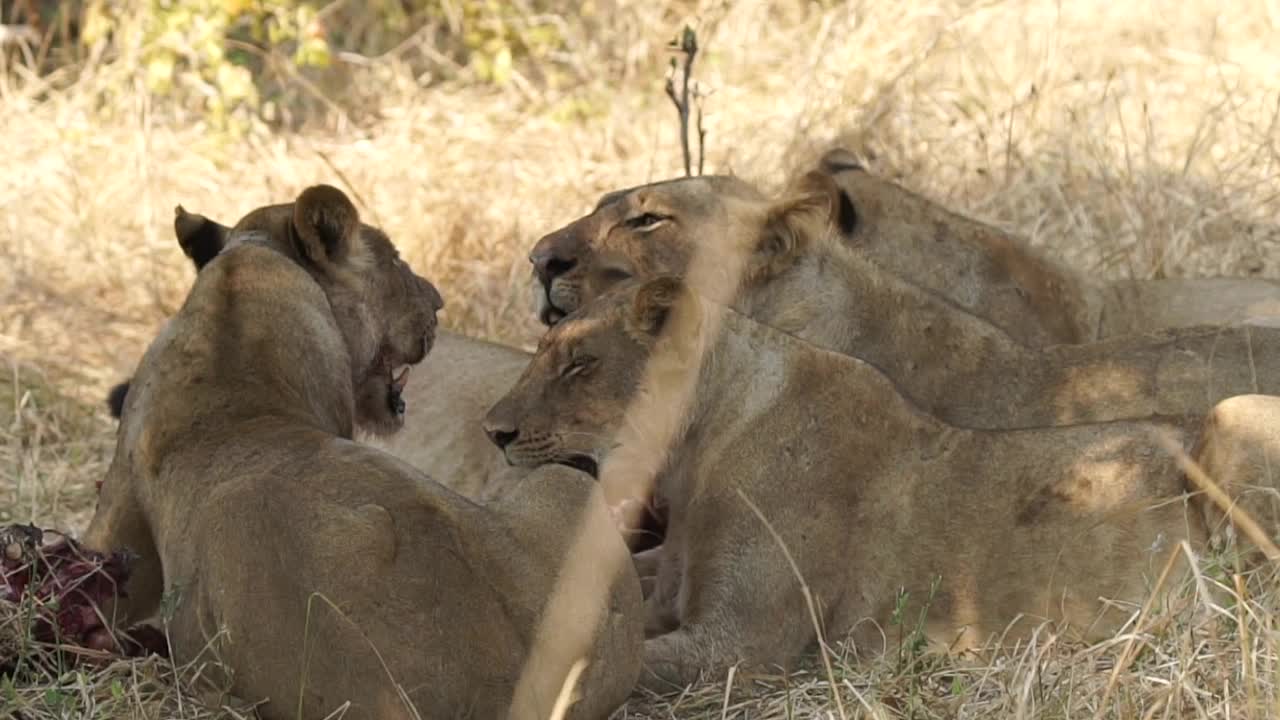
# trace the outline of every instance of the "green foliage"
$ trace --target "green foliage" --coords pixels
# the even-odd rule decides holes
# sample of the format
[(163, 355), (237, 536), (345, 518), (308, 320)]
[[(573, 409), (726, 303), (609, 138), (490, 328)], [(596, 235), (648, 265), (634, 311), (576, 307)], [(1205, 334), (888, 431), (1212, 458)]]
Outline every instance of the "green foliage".
[(566, 0), (526, 0), (522, 3), (503, 0), (373, 0), (346, 14), (341, 31), (336, 30), (332, 40), (343, 48), (374, 56), (391, 51), (403, 51), (406, 38), (417, 38), (432, 45), (432, 54), (444, 57), (464, 68), (471, 80), (494, 85), (507, 85), (517, 71), (527, 71), (537, 76), (536, 80), (554, 84), (559, 78), (556, 56), (567, 47), (563, 29), (567, 23), (578, 24), (591, 10), (590, 3), (573, 3)]
[(899, 628), (898, 662), (901, 668), (918, 659), (927, 646), (926, 622), (929, 609), (940, 591), (942, 577), (934, 576), (931, 581), (928, 595), (920, 605), (918, 616), (913, 624), (908, 612), (911, 606), (910, 594), (904, 589), (900, 589), (895, 599), (895, 606), (891, 616), (891, 625)]
[[(79, 44), (82, 56), (107, 58), (128, 68), (130, 83), (140, 78), (155, 97), (195, 109), (217, 128), (234, 129), (260, 119), (272, 121), (308, 102), (329, 108), (340, 106), (355, 71), (374, 59), (390, 56), (422, 67), (433, 77), (501, 86), (513, 82), (518, 72), (528, 82), (554, 84), (564, 75), (556, 60), (566, 45), (561, 17), (573, 19), (577, 6), (560, 0), (534, 0), (518, 3), (489, 0), (379, 0), (339, 3), (311, 0), (90, 0), (79, 10)], [(335, 60), (345, 51), (364, 57), (352, 69)]]
[(503, 85), (510, 81), (515, 58), (545, 59), (564, 44), (557, 26), (528, 21), (512, 2), (483, 1), (465, 4), (463, 10), (463, 24), (466, 29), (462, 36), (463, 44), (469, 52), (469, 63), (481, 80)]
[(266, 67), (283, 64), (289, 73), (310, 67), (327, 67), (331, 60), (331, 49), (314, 3), (285, 0), (147, 0), (143, 3), (95, 2), (85, 8), (79, 40), (85, 47), (111, 46), (117, 56), (138, 63), (147, 88), (158, 97), (199, 98), (208, 117), (217, 126), (226, 127), (236, 118), (258, 110), (262, 103)]

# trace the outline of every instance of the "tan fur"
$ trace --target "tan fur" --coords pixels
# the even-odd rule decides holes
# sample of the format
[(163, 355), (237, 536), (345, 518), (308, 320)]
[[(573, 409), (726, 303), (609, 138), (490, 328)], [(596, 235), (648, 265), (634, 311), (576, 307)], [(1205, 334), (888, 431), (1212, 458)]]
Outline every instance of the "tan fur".
[(1076, 343), (1166, 329), (1245, 322), (1264, 316), (1280, 316), (1280, 283), (1266, 279), (1225, 278), (1095, 281), (1043, 256), (1020, 237), (956, 213), (861, 168), (849, 151), (836, 147), (819, 160), (818, 171), (831, 176), (845, 194), (853, 211), (852, 230), (842, 236), (860, 253), (891, 272), (942, 297), (1004, 330), (1012, 339), (1032, 347), (1060, 343)]
[[(528, 474), (527, 469), (510, 466), (485, 435), (480, 424), (485, 412), (516, 380), (532, 355), (522, 350), (441, 330), (430, 354), (413, 373), (433, 379), (429, 382), (410, 382), (402, 396), (406, 405), (402, 430), (391, 435), (364, 433), (360, 439), (401, 459), (455, 491), (481, 503), (494, 499)], [(192, 259), (198, 271), (226, 247), (233, 229), (178, 206), (175, 215), (175, 235), (184, 252)], [(121, 398), (127, 397), (128, 381), (113, 389), (113, 413), (119, 417)], [(269, 242), (273, 236), (261, 235), (257, 242)]]
[[(843, 207), (852, 201), (830, 174), (811, 173), (781, 200), (769, 202), (747, 184), (731, 178), (695, 178), (664, 182), (611, 194), (592, 213), (542, 238), (531, 253), (544, 284), (542, 317), (550, 322), (629, 278), (648, 279), (660, 273), (684, 274), (692, 257), (710, 253), (723, 265), (734, 252), (751, 255), (740, 286), (713, 278), (731, 291), (722, 296), (752, 318), (825, 348), (866, 360), (887, 374), (913, 402), (946, 421), (967, 427), (1004, 429), (1163, 416), (1199, 418), (1220, 399), (1243, 393), (1280, 394), (1280, 328), (1259, 326), (1182, 328), (1109, 339), (1094, 343), (1030, 349), (985, 320), (881, 267), (841, 234)], [(888, 199), (872, 205), (860, 196), (854, 203), (876, 218)], [(957, 218), (947, 222), (949, 237), (959, 237)], [(893, 217), (912, 215), (901, 207)]]
[[(532, 466), (587, 456), (603, 463), (601, 479), (610, 494), (614, 456), (661, 458), (656, 493), (670, 509), (666, 543), (648, 558), (658, 573), (648, 602), (644, 684), (662, 689), (742, 661), (747, 667), (788, 663), (815, 640), (803, 595), (783, 550), (742, 498), (755, 504), (779, 535), (814, 594), (827, 638), (851, 637), (860, 652), (876, 652), (899, 637), (891, 624), (900, 589), (906, 591), (905, 618), (917, 618), (927, 604), (926, 634), (933, 646), (960, 650), (980, 645), (1008, 630), (1004, 642), (1026, 638), (1042, 620), (1058, 623), (1070, 637), (1106, 638), (1136, 610), (1179, 540), (1200, 550), (1208, 539), (1203, 498), (1186, 493), (1186, 483), (1155, 433), (1173, 433), (1185, 447), (1195, 441), (1195, 431), (1158, 422), (1121, 422), (1019, 431), (971, 431), (940, 422), (907, 401), (884, 375), (865, 362), (815, 347), (685, 292), (679, 282), (662, 276), (647, 283), (626, 283), (552, 327), (519, 383), (490, 412), (485, 423), (530, 439), (505, 446), (511, 461)], [(1266, 482), (1254, 472), (1203, 453), (1200, 458), (1226, 488)], [(678, 423), (635, 414), (636, 405), (649, 408), (686, 407)], [(1224, 416), (1254, 425), (1231, 400), (1219, 405)], [(1219, 419), (1220, 443), (1249, 440)]]
[(505, 493), (528, 473), (528, 469), (510, 466), (484, 433), (482, 423), (485, 412), (510, 388), (523, 371), (531, 356), (525, 351), (441, 330), (432, 351), (415, 372), (431, 381), (409, 384), (404, 393), (406, 407), (404, 429), (392, 436), (368, 438), (369, 443), (401, 459), (470, 499), (486, 503)]
[[(1241, 395), (1220, 402), (1210, 412), (1195, 446), (1193, 456), (1205, 468), (1210, 480), (1224, 486), (1223, 490), (1234, 500), (1235, 506), (1245, 512), (1269, 532), (1280, 526), (1280, 442), (1280, 397), (1269, 395)], [(1212, 530), (1224, 530), (1228, 528), (1227, 512), (1214, 505), (1208, 510)]]
[[(136, 574), (115, 610), (122, 622), (148, 618), (167, 595), (168, 630), (176, 660), (221, 659), (229, 692), (251, 701), (264, 700), (263, 718), (321, 718), (349, 702), (346, 718), (449, 717), (546, 718), (574, 657), (589, 657), (573, 717), (603, 718), (629, 695), (638, 670), (640, 587), (632, 574), (587, 579), (606, 590), (573, 598), (572, 608), (595, 610), (600, 623), (568, 632), (574, 643), (555, 643), (555, 628), (538, 628), (567, 550), (563, 523), (612, 524), (592, 481), (565, 468), (534, 472), (491, 507), (477, 506), (393, 457), (351, 440), (355, 428), (385, 432), (401, 422), (387, 404), (393, 389), (386, 369), (419, 362), (429, 348), (441, 302), (434, 289), (401, 262), (384, 234), (359, 222), (353, 205), (335, 188), (308, 189), (296, 203), (254, 211), (231, 230), (227, 247), (201, 271), (183, 307), (148, 349), (128, 390), (114, 458), (84, 542), (97, 550), (128, 546), (140, 555)], [(594, 544), (599, 553), (625, 558), (625, 546), (615, 534)]]

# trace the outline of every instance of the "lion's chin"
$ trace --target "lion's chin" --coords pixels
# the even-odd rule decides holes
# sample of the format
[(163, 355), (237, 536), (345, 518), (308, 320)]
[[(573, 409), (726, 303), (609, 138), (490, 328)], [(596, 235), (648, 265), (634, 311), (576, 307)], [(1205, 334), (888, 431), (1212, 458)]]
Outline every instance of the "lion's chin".
[(539, 283), (535, 287), (537, 302), (537, 314), (541, 322), (548, 327), (552, 326), (570, 314), (556, 305), (552, 298), (552, 289)]
[(565, 317), (566, 314), (548, 303), (542, 309), (539, 314), (540, 321), (547, 326), (553, 326)]
[(404, 417), (403, 413), (394, 415), (384, 410), (376, 414), (362, 414), (357, 420), (357, 430), (366, 435), (376, 437), (387, 437), (400, 431), (404, 425)]
[(408, 379), (409, 366), (405, 365), (389, 371), (384, 375), (380, 373), (368, 377), (362, 384), (357, 403), (357, 426), (362, 432), (375, 436), (387, 436), (397, 432), (403, 428), (407, 406), (403, 396), (403, 391)]

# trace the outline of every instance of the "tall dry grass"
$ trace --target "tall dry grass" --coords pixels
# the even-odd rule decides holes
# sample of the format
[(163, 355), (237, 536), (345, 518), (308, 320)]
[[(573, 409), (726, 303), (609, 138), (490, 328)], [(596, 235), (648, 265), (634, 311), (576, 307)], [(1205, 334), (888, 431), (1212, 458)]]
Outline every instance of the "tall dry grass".
[[(528, 307), (527, 250), (538, 236), (587, 210), (603, 191), (679, 174), (681, 163), (672, 110), (662, 92), (663, 44), (687, 19), (697, 24), (704, 49), (696, 74), (706, 88), (707, 172), (733, 172), (774, 188), (834, 138), (858, 151), (872, 168), (951, 207), (1021, 233), (1082, 270), (1103, 276), (1280, 275), (1280, 3), (1202, 0), (855, 3), (616, 1), (590, 35), (563, 17), (580, 82), (556, 91), (522, 82), (501, 90), (460, 82), (424, 86), (392, 59), (367, 63), (358, 73), (379, 101), (378, 120), (297, 134), (253, 133), (235, 142), (146, 95), (128, 65), (104, 63), (52, 92), (39, 78), (12, 72), (0, 83), (0, 134), (9, 139), (0, 175), (0, 353), (8, 373), (0, 388), (0, 520), (82, 530), (113, 441), (101, 402), (109, 385), (127, 375), (156, 327), (180, 302), (193, 274), (172, 238), (174, 204), (229, 222), (259, 204), (288, 200), (309, 183), (329, 182), (345, 188), (446, 296), (445, 325), (478, 335), (528, 345), (538, 332)], [(860, 662), (851, 648), (833, 648), (835, 686), (818, 666), (785, 678), (729, 677), (676, 698), (635, 700), (622, 717), (831, 717), (837, 691), (851, 717), (1260, 718), (1280, 715), (1275, 577), (1234, 581), (1230, 562), (1220, 558), (1201, 569), (1201, 587), (1186, 590), (1194, 613), (1155, 608), (1114, 640), (1092, 647), (1069, 647), (1049, 633), (1013, 652), (966, 664), (910, 656)], [(85, 716), (221, 716), (173, 688), (173, 668), (125, 662), (102, 671), (36, 673), (0, 690), (0, 706), (36, 717)], [(1235, 599), (1227, 606), (1210, 604), (1202, 590), (1219, 583)]]

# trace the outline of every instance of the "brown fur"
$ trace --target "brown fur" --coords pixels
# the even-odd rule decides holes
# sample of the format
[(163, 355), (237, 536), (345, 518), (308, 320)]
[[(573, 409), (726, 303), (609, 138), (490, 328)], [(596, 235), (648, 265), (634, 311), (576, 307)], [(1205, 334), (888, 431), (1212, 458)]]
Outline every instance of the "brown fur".
[[(414, 372), (418, 375), (434, 379), (429, 383), (410, 382), (402, 394), (406, 406), (402, 430), (390, 435), (363, 434), (362, 440), (395, 456), (470, 499), (485, 503), (505, 491), (529, 473), (527, 469), (510, 466), (486, 437), (480, 425), (485, 412), (516, 380), (531, 356), (525, 351), (441, 330), (437, 335), (433, 350)], [(197, 271), (223, 250), (233, 229), (178, 206), (175, 212), (175, 235), (184, 252), (191, 258)], [(114, 417), (120, 418), (128, 388), (128, 380), (113, 387), (106, 402)]]
[(1096, 281), (1044, 257), (1020, 237), (950, 211), (933, 202), (858, 167), (849, 151), (836, 147), (820, 159), (817, 170), (831, 177), (848, 198), (845, 206), (854, 217), (844, 219), (842, 237), (867, 258), (895, 274), (942, 297), (1004, 330), (1012, 339), (1032, 347), (1060, 343), (1077, 343), (1166, 329), (1237, 323), (1267, 316), (1280, 316), (1280, 283), (1264, 279), (1220, 278)]
[[(609, 195), (594, 212), (540, 239), (531, 256), (543, 281), (542, 316), (548, 322), (598, 296), (620, 281), (666, 273), (684, 274), (694, 254), (706, 253), (725, 260), (736, 252), (751, 256), (740, 284), (710, 276), (729, 291), (722, 296), (753, 319), (823, 347), (868, 361), (887, 374), (918, 405), (948, 422), (972, 428), (1017, 428), (1164, 416), (1198, 419), (1218, 400), (1242, 393), (1280, 394), (1280, 327), (1214, 327), (1180, 328), (1083, 344), (1030, 349), (987, 321), (879, 266), (843, 236), (845, 206), (858, 205), (872, 218), (889, 211), (862, 196), (853, 201), (830, 174), (814, 172), (804, 177), (784, 199), (770, 203), (746, 183), (730, 178), (691, 178), (645, 186)], [(925, 206), (889, 212), (893, 217), (927, 214)], [(952, 219), (948, 237), (958, 237), (961, 218)], [(1035, 275), (1040, 265), (1028, 261), (1021, 274)], [(907, 237), (907, 230), (895, 230), (889, 235)], [(1010, 307), (991, 297), (992, 307)], [(983, 277), (1002, 276), (993, 269)]]
[[(1044, 619), (1057, 623), (1072, 637), (1109, 637), (1128, 617), (1181, 539), (1200, 549), (1208, 539), (1203, 498), (1188, 496), (1183, 478), (1155, 434), (1169, 432), (1188, 446), (1196, 433), (1157, 422), (1123, 422), (1020, 431), (970, 431), (938, 421), (903, 398), (883, 374), (864, 362), (815, 347), (691, 295), (675, 279), (660, 277), (645, 284), (628, 283), (577, 311), (550, 330), (519, 383), (491, 411), (486, 422), (518, 437), (505, 447), (511, 461), (532, 466), (590, 456), (601, 464), (601, 481), (610, 493), (618, 457), (660, 457), (656, 492), (669, 506), (670, 522), (648, 603), (644, 685), (661, 688), (740, 661), (748, 667), (788, 663), (815, 640), (802, 592), (782, 549), (742, 497), (755, 504), (779, 535), (814, 594), (828, 638), (852, 637), (860, 652), (874, 652), (896, 637), (890, 624), (901, 588), (907, 593), (906, 618), (915, 618), (928, 605), (926, 636), (935, 647), (962, 649), (980, 645), (1009, 628), (1005, 643), (1024, 638)], [(1253, 472), (1202, 452), (1208, 471), (1231, 488), (1259, 481)], [(1219, 406), (1231, 418), (1242, 416), (1230, 400)], [(1229, 423), (1217, 422), (1217, 431), (1231, 435)], [(679, 414), (655, 420), (673, 405)]]
[(370, 438), (369, 442), (419, 469), (470, 499), (486, 503), (507, 492), (528, 473), (528, 469), (511, 466), (485, 435), (482, 425), (484, 413), (512, 386), (532, 357), (525, 351), (441, 330), (432, 352), (415, 372), (433, 379), (430, 383), (410, 384), (403, 395), (407, 406), (404, 430), (391, 436)]
[[(605, 592), (570, 599), (599, 612), (600, 622), (575, 636), (580, 645), (557, 647), (538, 626), (568, 547), (560, 524), (586, 518), (612, 525), (590, 479), (571, 471), (535, 472), (492, 507), (479, 507), (383, 452), (351, 441), (355, 427), (382, 433), (403, 422), (390, 408), (391, 383), (385, 368), (420, 362), (429, 347), (441, 301), (434, 289), (401, 262), (384, 234), (359, 222), (354, 206), (337, 189), (322, 186), (305, 191), (296, 203), (255, 210), (231, 231), (227, 247), (202, 269), (184, 305), (149, 348), (131, 382), (118, 434), (116, 453), (85, 540), (94, 549), (128, 546), (140, 555), (136, 573), (115, 611), (122, 621), (146, 619), (168, 595), (168, 632), (177, 661), (216, 657), (224, 664), (229, 692), (249, 700), (269, 700), (260, 711), (264, 718), (320, 718), (350, 701), (345, 718), (411, 717), (410, 703), (422, 717), (545, 718), (575, 655), (589, 656), (573, 716), (602, 719), (628, 696), (638, 672), (640, 588), (631, 574), (599, 579)], [(598, 552), (622, 556), (626, 548), (616, 535), (599, 539)], [(522, 682), (518, 682), (532, 648), (549, 652), (533, 658)]]
[[(1280, 436), (1280, 397), (1269, 395), (1240, 395), (1220, 402), (1210, 412), (1194, 448), (1193, 455), (1208, 471), (1210, 479), (1222, 485), (1237, 507), (1245, 512), (1270, 533), (1280, 526)], [(1209, 515), (1214, 530), (1228, 530), (1226, 513), (1215, 505)]]

